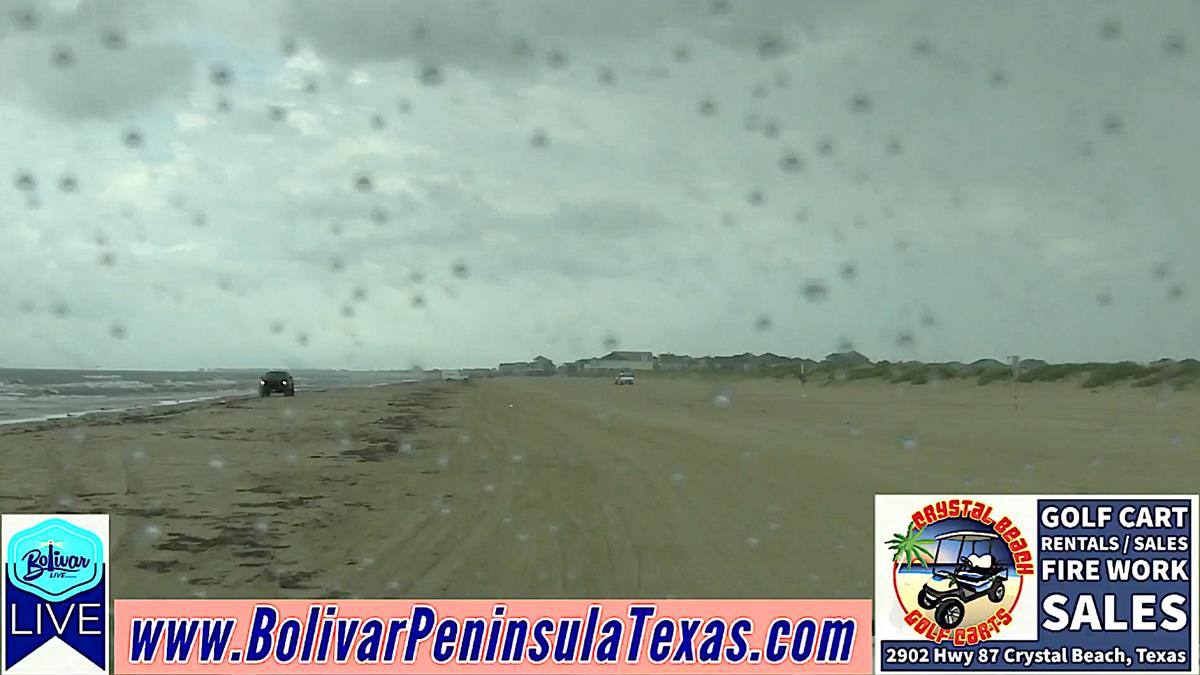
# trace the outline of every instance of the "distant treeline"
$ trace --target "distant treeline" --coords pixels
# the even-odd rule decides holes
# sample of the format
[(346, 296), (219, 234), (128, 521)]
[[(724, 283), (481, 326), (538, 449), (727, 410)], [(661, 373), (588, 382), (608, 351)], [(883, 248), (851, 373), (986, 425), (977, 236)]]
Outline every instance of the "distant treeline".
[[(1104, 363), (1095, 362), (1057, 364), (1023, 362), (1016, 375), (1017, 383), (1052, 382), (1066, 380), (1078, 381), (1081, 387), (1092, 388), (1118, 383), (1127, 383), (1137, 387), (1164, 385), (1182, 389), (1200, 380), (1200, 360), (1186, 359), (1181, 361), (1164, 360), (1145, 365), (1132, 362)], [(973, 380), (979, 385), (1013, 381), (1014, 371), (1010, 365), (993, 360), (985, 360), (971, 364), (953, 363), (890, 362), (886, 361), (846, 364), (827, 361), (804, 365), (804, 378), (832, 382), (873, 379), (894, 383), (927, 384), (934, 381)], [(770, 374), (778, 379), (802, 377), (801, 366), (788, 365), (771, 369)]]
[[(703, 357), (691, 360), (688, 368), (671, 371), (680, 375), (690, 373), (696, 375), (715, 374), (802, 380), (830, 384), (861, 380), (875, 380), (922, 385), (938, 381), (962, 380), (984, 385), (996, 382), (1012, 382), (1014, 377), (1013, 365), (994, 359), (982, 359), (972, 363), (950, 362), (943, 363), (872, 361), (859, 352), (833, 353), (820, 360), (780, 357), (772, 354), (725, 357)], [(1089, 389), (1117, 383), (1125, 383), (1136, 387), (1165, 386), (1184, 389), (1200, 380), (1200, 361), (1193, 359), (1173, 360), (1165, 359), (1146, 364), (1131, 362), (1104, 363), (1096, 362), (1054, 364), (1035, 359), (1022, 360), (1015, 376), (1018, 383), (1052, 382), (1069, 380)]]

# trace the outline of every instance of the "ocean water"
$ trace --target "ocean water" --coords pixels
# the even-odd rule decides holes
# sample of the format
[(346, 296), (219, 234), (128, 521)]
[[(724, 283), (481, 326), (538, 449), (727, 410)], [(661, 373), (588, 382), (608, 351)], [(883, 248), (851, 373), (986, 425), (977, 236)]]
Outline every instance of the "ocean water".
[[(242, 396), (256, 396), (261, 370), (152, 371), (17, 369), (0, 369), (0, 424), (49, 419), (93, 412), (118, 410)], [(297, 394), (334, 388), (374, 386), (418, 379), (422, 375), (399, 371), (368, 371), (294, 370)]]

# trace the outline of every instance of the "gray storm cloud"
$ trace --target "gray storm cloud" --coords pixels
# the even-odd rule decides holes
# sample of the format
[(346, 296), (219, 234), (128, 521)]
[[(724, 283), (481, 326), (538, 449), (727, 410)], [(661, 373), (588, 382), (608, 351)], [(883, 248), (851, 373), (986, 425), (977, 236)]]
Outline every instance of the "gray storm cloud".
[(1200, 99), (1186, 78), (1198, 59), (1196, 3), (1162, 2), (1136, 14), (1126, 6), (1068, 2), (1034, 7), (892, 2), (315, 2), (61, 3), (20, 6), (0, 21), (1, 229), (5, 274), (0, 280), (0, 349), (10, 365), (208, 366), (274, 364), (353, 367), (492, 362), (544, 353), (559, 360), (593, 354), (614, 334), (625, 347), (678, 352), (821, 355), (849, 343), (877, 358), (971, 359), (1017, 352), (1061, 361), (1193, 355), (1198, 246), (1194, 160)]

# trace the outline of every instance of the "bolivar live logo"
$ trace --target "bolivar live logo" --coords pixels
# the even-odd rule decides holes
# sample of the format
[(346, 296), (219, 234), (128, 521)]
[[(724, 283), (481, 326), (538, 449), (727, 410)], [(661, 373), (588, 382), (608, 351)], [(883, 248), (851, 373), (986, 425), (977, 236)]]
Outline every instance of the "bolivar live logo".
[(2, 673), (53, 673), (65, 675), (76, 673), (106, 673), (108, 668), (108, 567), (107, 563), (108, 517), (103, 515), (66, 515), (60, 516), (4, 515), (3, 520), (3, 561), (4, 653)]
[(895, 534), (886, 544), (895, 553), (892, 562), (892, 588), (904, 614), (904, 622), (918, 635), (937, 644), (949, 640), (956, 645), (973, 645), (995, 637), (1010, 624), (1024, 585), (1024, 576), (1034, 574), (1031, 550), (1022, 529), (1011, 517), (996, 512), (992, 504), (973, 499), (947, 499), (929, 503), (912, 513), (905, 532)]

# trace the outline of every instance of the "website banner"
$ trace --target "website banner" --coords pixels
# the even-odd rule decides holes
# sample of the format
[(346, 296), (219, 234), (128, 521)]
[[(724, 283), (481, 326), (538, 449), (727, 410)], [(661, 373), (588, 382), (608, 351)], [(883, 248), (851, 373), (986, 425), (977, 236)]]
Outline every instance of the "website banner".
[(721, 600), (380, 600), (235, 600), (116, 600), (115, 605), (115, 672), (119, 674), (162, 673), (288, 673), (528, 673), (700, 672), (711, 673), (868, 673), (871, 667), (870, 600)]
[(1069, 673), (1197, 673), (1197, 497), (1190, 495), (1109, 496), (1015, 495), (881, 495), (876, 497), (875, 672), (925, 673), (955, 671), (996, 673), (1022, 671)]

